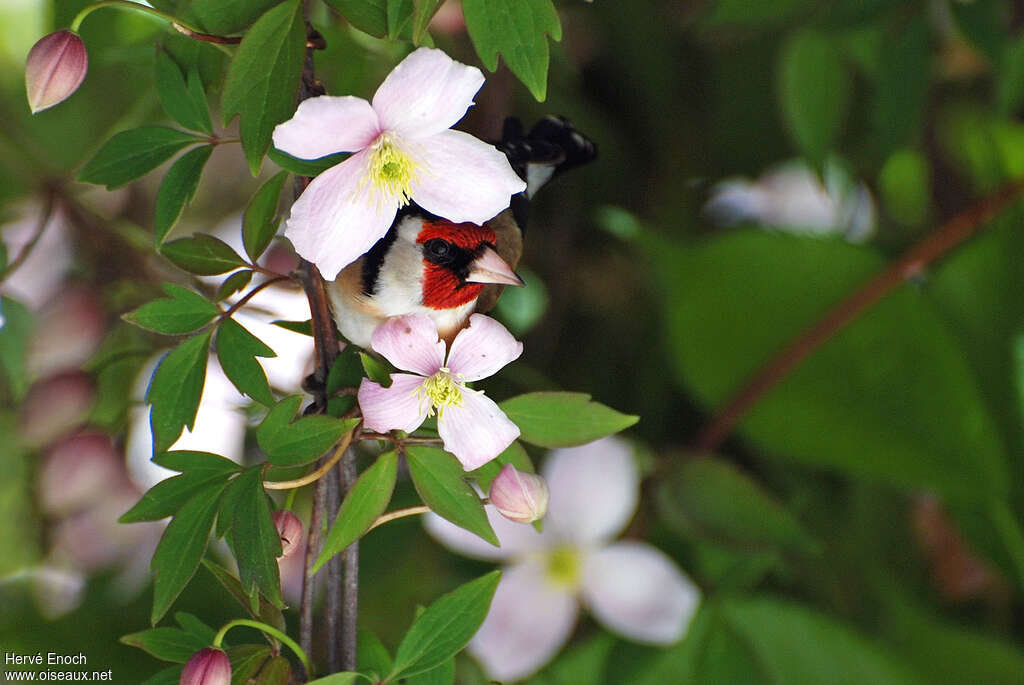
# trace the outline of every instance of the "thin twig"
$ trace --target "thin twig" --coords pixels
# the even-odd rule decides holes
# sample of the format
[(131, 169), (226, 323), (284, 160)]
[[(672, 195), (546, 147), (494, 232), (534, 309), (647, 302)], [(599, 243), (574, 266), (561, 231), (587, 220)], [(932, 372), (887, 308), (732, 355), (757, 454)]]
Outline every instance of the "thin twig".
[(287, 481), (264, 481), (263, 485), (265, 490), (286, 490), (298, 488), (317, 481), (332, 469), (344, 455), (351, 442), (355, 428), (345, 434), (332, 454), (330, 458), (314, 471), (300, 478)]
[(380, 526), (391, 521), (406, 517), (424, 514), (432, 511), (429, 507), (422, 505), (410, 507), (396, 510), (383, 514), (376, 519), (367, 530), (367, 532), (371, 531)]
[(32, 236), (19, 253), (16, 258), (10, 261), (6, 268), (0, 275), (0, 283), (2, 283), (21, 266), (23, 265), (41, 238), (52, 217), (56, 204), (56, 192), (47, 192), (44, 206), (38, 223)]
[(359, 441), (376, 440), (388, 441), (400, 446), (408, 444), (439, 445), (444, 444), (440, 438), (428, 437), (409, 437), (399, 438), (393, 435), (371, 432), (361, 432), (358, 438)]
[(240, 299), (219, 315), (219, 319), (226, 319), (230, 317), (247, 303), (256, 295), (264, 289), (278, 282), (285, 280), (289, 280), (289, 276), (279, 275), (256, 286)]
[(806, 358), (839, 331), (904, 281), (921, 273), (932, 262), (969, 238), (981, 227), (1017, 200), (1024, 191), (1024, 179), (1009, 184), (969, 208), (926, 236), (887, 268), (837, 304), (820, 319), (802, 332), (762, 367), (759, 372), (723, 406), (701, 432), (694, 443), (694, 450), (707, 453), (716, 450), (753, 406)]

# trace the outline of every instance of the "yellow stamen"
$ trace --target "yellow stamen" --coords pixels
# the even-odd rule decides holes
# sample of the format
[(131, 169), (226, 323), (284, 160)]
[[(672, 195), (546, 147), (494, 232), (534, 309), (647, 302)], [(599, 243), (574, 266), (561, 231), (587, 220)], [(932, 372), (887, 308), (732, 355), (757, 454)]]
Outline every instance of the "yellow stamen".
[(450, 406), (461, 406), (463, 402), (462, 389), (452, 377), (448, 368), (442, 367), (438, 372), (428, 378), (424, 382), (414, 393), (421, 395), (422, 400), (430, 402), (429, 416), (433, 416), (436, 408), (438, 416), (443, 416), (444, 409)]
[(416, 165), (406, 153), (395, 144), (392, 134), (383, 132), (371, 146), (368, 178), (373, 188), (386, 197), (398, 198), (399, 207), (407, 205), (411, 198), (411, 186), (415, 177)]

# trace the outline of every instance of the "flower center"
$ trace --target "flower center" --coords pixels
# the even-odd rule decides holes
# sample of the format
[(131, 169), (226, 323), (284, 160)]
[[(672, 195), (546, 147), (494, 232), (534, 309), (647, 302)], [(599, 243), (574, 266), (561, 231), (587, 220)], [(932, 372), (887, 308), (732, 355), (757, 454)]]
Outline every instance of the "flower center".
[(548, 554), (546, 570), (548, 580), (553, 584), (560, 587), (574, 588), (579, 584), (581, 571), (581, 561), (579, 552), (575, 549), (570, 547), (557, 547)]
[(463, 401), (461, 388), (451, 375), (449, 369), (442, 367), (437, 373), (426, 379), (417, 391), (431, 403), (430, 416), (434, 416), (434, 408), (439, 416), (443, 416), (444, 409), (450, 406), (461, 406)]
[(395, 143), (390, 133), (382, 133), (372, 145), (369, 173), (373, 186), (387, 195), (398, 198), (400, 208), (408, 204), (411, 198), (411, 186), (415, 176), (415, 163)]

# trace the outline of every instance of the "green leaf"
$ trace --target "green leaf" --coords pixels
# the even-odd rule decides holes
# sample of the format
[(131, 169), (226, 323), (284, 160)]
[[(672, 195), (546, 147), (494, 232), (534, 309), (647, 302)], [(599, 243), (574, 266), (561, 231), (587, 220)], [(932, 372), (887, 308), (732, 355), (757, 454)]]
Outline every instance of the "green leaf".
[(815, 551), (816, 545), (793, 515), (748, 477), (726, 462), (709, 458), (698, 458), (687, 461), (673, 470), (659, 484), (657, 501), (664, 520), (685, 536), (703, 538), (747, 548), (782, 547), (804, 552)]
[(141, 685), (178, 685), (180, 681), (183, 665), (176, 665), (160, 671), (144, 681)]
[(158, 95), (165, 112), (186, 129), (212, 134), (213, 130), (204, 91), (196, 69), (192, 68), (187, 81), (177, 63), (164, 50), (158, 50), (155, 59), (155, 83)]
[(243, 590), (240, 581), (231, 573), (222, 567), (208, 559), (203, 559), (202, 564), (220, 584), (253, 618), (283, 631), (286, 629), (285, 621), (280, 609), (276, 608), (264, 599), (260, 599), (257, 611), (253, 611), (250, 599)]
[(222, 301), (245, 288), (253, 278), (254, 271), (246, 269), (234, 272), (225, 279), (219, 287), (215, 295), (215, 301)]
[[(933, 488), (947, 495), (981, 502), (1008, 489), (1003, 447), (962, 350), (924, 296), (908, 286), (894, 291), (823, 345), (763, 398), (739, 427), (767, 456), (838, 469), (850, 474), (878, 478), (912, 488)], [(884, 266), (884, 260), (870, 249), (841, 242), (752, 230), (732, 232), (691, 249), (681, 249), (663, 241), (652, 241), (649, 247), (663, 282), (667, 308), (668, 341), (675, 371), (705, 408), (721, 407), (771, 356)]]
[(184, 147), (202, 141), (192, 134), (165, 127), (154, 126), (139, 128), (118, 133), (105, 143), (93, 158), (83, 167), (78, 177), (79, 181), (104, 185), (109, 189), (120, 187), (142, 176), (158, 166)]
[(351, 685), (357, 682), (361, 678), (371, 683), (374, 682), (362, 674), (355, 672), (339, 672), (309, 682), (305, 685)]
[(390, 387), (391, 383), (391, 377), (390, 375), (393, 370), (388, 363), (365, 352), (360, 352), (360, 357), (365, 374), (371, 380), (377, 383), (383, 387)]
[(197, 234), (190, 237), (178, 239), (164, 244), (160, 247), (160, 253), (177, 266), (194, 274), (201, 275), (218, 275), (247, 264), (231, 247), (219, 239), (205, 234)]
[(338, 153), (311, 160), (306, 160), (294, 157), (271, 146), (267, 153), (267, 158), (282, 169), (299, 176), (314, 177), (343, 161), (348, 157), (349, 153)]
[(467, 476), (459, 462), (451, 455), (439, 449), (420, 446), (407, 446), (406, 455), (413, 483), (424, 503), (440, 516), (465, 529), (474, 533), (495, 546), (499, 546), (499, 542), (491, 526), (479, 497), (466, 480)]
[(198, 186), (203, 169), (213, 150), (213, 146), (205, 145), (190, 151), (183, 155), (172, 165), (161, 184), (157, 194), (155, 215), (154, 230), (157, 243), (162, 242), (179, 217), (184, 208), (191, 200)]
[(403, 679), (404, 685), (454, 685), (455, 679), (455, 659), (453, 657), (441, 663), (441, 665), (429, 670)]
[(291, 670), (291, 665), (287, 658), (280, 656), (276, 656), (267, 663), (261, 671), (254, 685), (289, 685), (294, 682)]
[(161, 452), (169, 448), (179, 437), (184, 427), (193, 428), (204, 385), (208, 353), (212, 332), (208, 331), (182, 343), (163, 358), (154, 372), (146, 396), (146, 403), (152, 405), (150, 420), (153, 436), (153, 452)]
[(326, 416), (305, 416), (291, 423), (302, 402), (302, 396), (292, 396), (283, 399), (273, 406), (257, 430), (257, 441), (271, 463), (277, 466), (294, 466), (315, 461), (338, 441), (341, 437), (358, 423), (359, 419), (342, 420)]
[(407, 26), (412, 17), (413, 9), (413, 4), (412, 0), (385, 0), (386, 8), (387, 34), (389, 39), (395, 40)]
[(833, 39), (818, 32), (807, 30), (791, 36), (783, 45), (778, 66), (778, 95), (784, 121), (791, 135), (806, 156), (816, 163), (821, 163), (838, 136), (849, 98), (850, 85), (849, 78)]
[(322, 550), (313, 567), (315, 571), (334, 556), (344, 551), (350, 544), (359, 539), (385, 510), (391, 499), (397, 475), (397, 452), (391, 451), (377, 458), (376, 462), (359, 477), (347, 495), (329, 531)]
[(219, 35), (236, 33), (250, 26), (267, 10), (277, 4), (281, 0), (191, 0), (185, 3), (179, 3), (182, 11), (186, 12), (186, 18), (192, 18), (209, 32)]
[(519, 442), (514, 442), (494, 459), (470, 473), (484, 492), (488, 492), (491, 484), (505, 464), (512, 464), (517, 470), (534, 474), (535, 470), (529, 455)]
[(241, 118), (240, 132), (243, 146), (252, 174), (257, 175), (261, 166), (263, 157), (270, 145), (272, 132), (275, 125), (289, 118), (294, 111), (306, 41), (306, 30), (302, 12), (302, 3), (298, 0), (288, 0), (264, 13), (244, 37), (228, 69), (222, 100), (223, 119), (226, 126), (237, 113)]
[(431, 21), (442, 3), (442, 0), (413, 0), (413, 27), (412, 36), (414, 45), (419, 45), (425, 36)]
[(250, 679), (254, 678), (266, 662), (273, 658), (273, 654), (269, 647), (262, 645), (242, 645), (225, 650), (231, 664), (232, 678), (233, 683), (249, 683)]
[(311, 320), (299, 321), (276, 320), (272, 322), (272, 324), (290, 331), (298, 333), (312, 337), (312, 327)]
[(357, 640), (358, 670), (365, 673), (374, 674), (378, 680), (391, 671), (392, 665), (392, 659), (387, 649), (376, 635), (370, 630), (360, 627), (357, 634)]
[(340, 12), (345, 18), (350, 23), (356, 28), (366, 33), (379, 38), (385, 37), (388, 32), (387, 10), (388, 0), (323, 0), (327, 4)]
[(387, 680), (392, 681), (427, 671), (437, 667), (463, 649), (482, 624), (501, 576), (501, 571), (494, 571), (482, 577), (470, 582), (443, 596), (430, 605), (414, 622), (398, 648), (392, 670)]
[(218, 329), (216, 344), (218, 359), (225, 374), (232, 382), (238, 390), (264, 405), (270, 407), (275, 403), (265, 372), (255, 357), (270, 358), (276, 357), (276, 353), (259, 339), (231, 318), (224, 319)]
[(205, 551), (221, 495), (224, 490), (224, 484), (219, 483), (207, 487), (194, 495), (180, 510), (165, 530), (153, 556), (151, 568), (154, 573), (154, 594), (151, 620), (154, 624), (160, 620), (192, 577)]
[(588, 394), (565, 392), (535, 392), (508, 399), (499, 405), (509, 419), (518, 425), (521, 431), (521, 439), (529, 443), (550, 448), (582, 445), (623, 430), (636, 423), (640, 417), (620, 413), (602, 404), (592, 401)]
[(882, 153), (888, 153), (907, 145), (915, 145), (920, 142), (931, 79), (921, 76), (929, 73), (932, 60), (931, 31), (927, 18), (922, 14), (900, 30), (887, 35), (880, 50), (883, 57), (879, 62), (874, 93), (871, 102), (871, 122)]
[(34, 328), (33, 317), (27, 308), (19, 302), (4, 296), (0, 298), (0, 314), (5, 319), (0, 331), (0, 370), (12, 396), (16, 399), (21, 399), (28, 387), (28, 377), (26, 365), (26, 359), (29, 338)]
[(210, 471), (195, 471), (174, 476), (161, 481), (143, 495), (135, 505), (117, 520), (121, 523), (129, 523), (159, 520), (173, 515), (190, 499), (199, 491), (214, 483), (226, 483), (232, 472), (225, 473)]
[(920, 152), (910, 149), (901, 149), (893, 153), (886, 161), (879, 175), (878, 188), (888, 215), (901, 224), (911, 226), (919, 226), (927, 220), (931, 204), (932, 194), (930, 172), (927, 161)]
[(283, 608), (277, 560), (281, 553), (280, 537), (273, 522), (271, 509), (262, 484), (263, 464), (248, 468), (231, 483), (234, 516), (231, 528), (231, 546), (239, 567), (239, 578), (242, 589), (250, 598), (255, 598), (258, 592), (276, 607)]
[(182, 450), (164, 452), (155, 456), (152, 460), (155, 464), (171, 470), (193, 474), (202, 473), (230, 475), (238, 472), (242, 469), (241, 465), (222, 456), (206, 452)]
[(1007, 41), (1003, 49), (1001, 58), (998, 64), (995, 81), (995, 101), (998, 115), (1002, 117), (1011, 117), (1013, 113), (1021, 104), (1024, 99), (1024, 34), (1011, 41)]
[(217, 632), (193, 614), (186, 612), (175, 612), (174, 616), (175, 620), (183, 630), (199, 639), (204, 640), (204, 645), (211, 645)]
[(492, 72), (497, 69), (499, 51), (512, 72), (525, 84), (539, 102), (546, 98), (549, 53), (546, 33), (555, 41), (561, 41), (561, 26), (557, 11), (550, 0), (463, 0), (463, 10), (467, 28), (475, 48), (484, 65)]
[(189, 660), (194, 653), (208, 646), (208, 642), (184, 630), (167, 627), (159, 627), (126, 635), (120, 638), (121, 643), (141, 649), (157, 659), (178, 663), (183, 663)]
[(551, 666), (544, 669), (539, 677), (527, 681), (527, 685), (602, 685), (607, 682), (608, 661), (616, 641), (612, 636), (606, 633), (601, 633), (581, 644), (566, 649)]
[(125, 320), (143, 328), (168, 335), (184, 334), (200, 329), (220, 313), (220, 309), (200, 294), (173, 284), (165, 283), (162, 288), (171, 298), (154, 300), (123, 316)]
[(346, 346), (336, 358), (328, 374), (326, 385), (326, 394), (331, 395), (345, 388), (358, 388), (363, 377), (363, 369), (360, 357), (357, 350), (354, 346)]
[(274, 221), (279, 199), (283, 186), (288, 174), (282, 171), (271, 178), (259, 188), (250, 201), (244, 213), (242, 234), (244, 246), (247, 254), (254, 262), (260, 257), (270, 243), (276, 232), (280, 221)]

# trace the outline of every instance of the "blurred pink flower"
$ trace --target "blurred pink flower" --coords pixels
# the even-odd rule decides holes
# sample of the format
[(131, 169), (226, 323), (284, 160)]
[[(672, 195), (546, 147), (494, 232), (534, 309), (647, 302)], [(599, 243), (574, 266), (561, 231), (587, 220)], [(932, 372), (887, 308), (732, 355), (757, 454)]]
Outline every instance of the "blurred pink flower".
[(530, 526), (507, 521), (488, 506), (488, 517), (501, 543), (499, 548), (431, 513), (424, 519), (428, 532), (455, 551), (480, 559), (509, 561), (492, 602), (487, 618), (469, 645), (469, 651), (481, 662), (490, 677), (504, 681), (515, 681), (536, 672), (562, 648), (572, 632), (581, 602), (608, 629), (639, 642), (666, 645), (683, 638), (700, 601), (700, 591), (670, 558), (652, 545), (637, 541), (610, 542), (630, 521), (637, 505), (639, 481), (630, 446), (619, 438), (606, 438), (584, 446), (552, 451), (542, 471), (550, 490), (550, 504), (542, 534)]
[(84, 44), (79, 36), (71, 31), (65, 29), (50, 34), (37, 41), (27, 56), (25, 73), (26, 91), (30, 109), (34, 114), (53, 106), (67, 99), (78, 89), (85, 77), (88, 69), (88, 58)]
[(67, 372), (62, 374), (50, 377), (33, 385), (29, 391), (22, 406), (21, 433), (27, 445), (34, 446), (41, 446), (49, 443), (66, 434), (79, 425), (87, 418), (93, 404), (95, 394), (92, 379), (83, 372)]
[(45, 513), (58, 516), (66, 515), (93, 505), (109, 497), (112, 491), (131, 487), (125, 472), (123, 455), (116, 449), (110, 436), (100, 433), (86, 433), (82, 432), (71, 436), (53, 445), (44, 456), (38, 482), (41, 507)]
[(466, 133), (449, 129), (463, 117), (485, 80), (479, 69), (456, 62), (439, 49), (419, 48), (397, 65), (377, 90), (371, 103), (355, 96), (321, 96), (303, 101), (292, 119), (277, 126), (272, 134), (275, 147), (293, 156), (309, 160), (345, 151), (355, 154), (316, 177), (293, 205), (284, 231), (302, 257), (316, 264), (326, 278), (333, 280), (338, 272), (365, 252), (388, 231), (398, 209), (413, 201), (432, 213), (456, 223), (484, 223), (509, 206), (511, 196), (526, 189), (502, 152)]
[(522, 345), (497, 321), (480, 314), (472, 314), (469, 326), (458, 333), (445, 360), (445, 343), (439, 339), (435, 322), (426, 315), (416, 314), (389, 319), (375, 330), (371, 342), (373, 349), (399, 369), (414, 372), (391, 374), (392, 384), (386, 388), (365, 378), (357, 391), (365, 428), (382, 432), (397, 429), (410, 432), (419, 427), (427, 417), (437, 413), (438, 432), (446, 449), (456, 457), (467, 471), (477, 468), (497, 456), (519, 436), (519, 429), (484, 392), (466, 388), (465, 383), (487, 378), (521, 355)]

